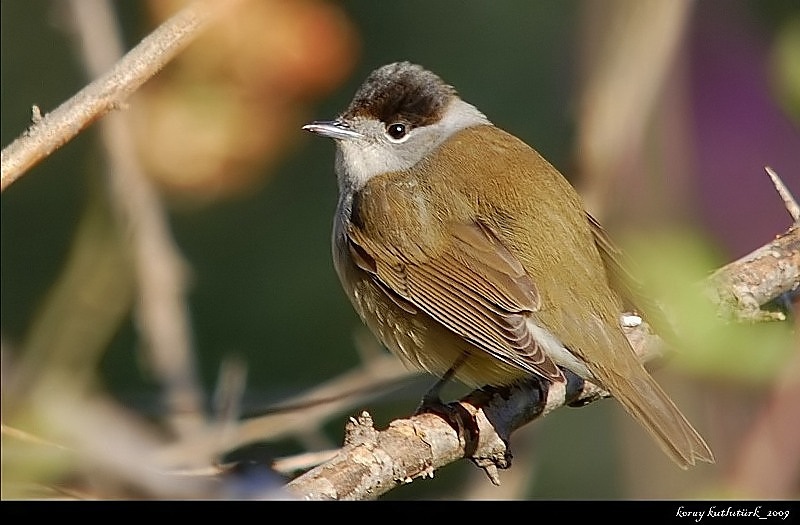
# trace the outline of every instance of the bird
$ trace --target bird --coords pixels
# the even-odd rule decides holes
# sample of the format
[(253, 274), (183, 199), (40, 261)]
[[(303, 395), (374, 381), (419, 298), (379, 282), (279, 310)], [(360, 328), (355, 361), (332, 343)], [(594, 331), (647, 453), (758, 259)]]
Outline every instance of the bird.
[(527, 143), (496, 126), (473, 105), (461, 99), (456, 89), (423, 67), (406, 61), (383, 65), (369, 74), (344, 112), (332, 120), (315, 121), (303, 126), (304, 130), (336, 141), (335, 167), (339, 196), (333, 223), (332, 246), (334, 266), (344, 289), (358, 315), (379, 340), (408, 366), (445, 378), (452, 376), (469, 386), (504, 386), (534, 376), (551, 384), (565, 382), (565, 369), (604, 388), (651, 434), (657, 444), (683, 470), (699, 461), (715, 462), (709, 446), (639, 361), (622, 330), (619, 317), (631, 295), (622, 283), (627, 272), (618, 261), (618, 252), (597, 221), (586, 211), (580, 196), (563, 175)]

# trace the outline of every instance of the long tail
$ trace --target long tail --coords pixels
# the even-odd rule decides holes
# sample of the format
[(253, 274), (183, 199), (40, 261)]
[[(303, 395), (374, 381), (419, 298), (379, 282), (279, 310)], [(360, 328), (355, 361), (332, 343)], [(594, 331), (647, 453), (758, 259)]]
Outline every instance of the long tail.
[[(630, 414), (649, 431), (663, 450), (683, 469), (694, 466), (697, 460), (714, 464), (714, 458), (710, 448), (667, 395), (644, 368), (640, 366), (634, 373), (632, 369), (627, 377), (615, 376), (616, 389), (611, 385), (606, 385), (614, 397), (619, 400), (626, 410)], [(627, 383), (626, 387), (620, 388), (620, 383)]]

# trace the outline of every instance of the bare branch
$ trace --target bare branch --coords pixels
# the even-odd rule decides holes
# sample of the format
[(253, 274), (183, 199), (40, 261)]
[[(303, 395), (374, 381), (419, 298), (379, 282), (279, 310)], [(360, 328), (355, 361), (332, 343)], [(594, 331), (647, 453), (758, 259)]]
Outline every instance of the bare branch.
[(783, 201), (786, 208), (795, 223), (800, 223), (800, 206), (797, 202), (781, 179), (773, 169), (769, 167), (765, 167), (765, 170), (770, 177), (775, 187)]
[(564, 404), (584, 404), (608, 395), (589, 383), (578, 380), (579, 389), (575, 392), (561, 383), (543, 389), (543, 383), (534, 380), (506, 388), (477, 390), (450, 406), (454, 419), (465, 424), (458, 431), (442, 418), (432, 413), (419, 413), (408, 419), (394, 420), (385, 431), (374, 430), (371, 416), (364, 411), (357, 419), (351, 418), (346, 427), (345, 445), (334, 458), (287, 484), (287, 489), (295, 495), (308, 499), (374, 499), (399, 485), (407, 483), (418, 477), (433, 477), (435, 470), (456, 460), (467, 457), (484, 470), (494, 484), (499, 484), (498, 469), (510, 467), (511, 453), (508, 445), (511, 433), (534, 419), (544, 416)]
[[(144, 340), (148, 361), (164, 389), (169, 422), (176, 433), (184, 436), (194, 433), (202, 422), (202, 394), (197, 376), (191, 337), (191, 328), (187, 313), (185, 264), (171, 237), (165, 211), (158, 193), (147, 178), (138, 157), (127, 114), (119, 112), (110, 115), (101, 122), (101, 139), (108, 156), (110, 196), (116, 210), (131, 235), (137, 290), (136, 318)], [(91, 75), (96, 76), (119, 61), (123, 48), (112, 7), (107, 0), (73, 0), (70, 5), (81, 41), (82, 56)]]
[(707, 295), (717, 307), (720, 317), (742, 320), (783, 320), (783, 314), (779, 312), (766, 312), (760, 307), (781, 295), (798, 289), (800, 285), (800, 224), (795, 224), (785, 233), (766, 245), (714, 272), (706, 281)]
[(222, 429), (209, 427), (183, 439), (169, 444), (160, 451), (158, 462), (165, 465), (203, 465), (227, 451), (257, 441), (274, 440), (310, 432), (320, 427), (334, 415), (343, 413), (380, 395), (385, 395), (390, 389), (386, 385), (397, 385), (412, 374), (394, 356), (383, 353), (365, 360), (361, 366), (334, 378), (293, 399), (284, 402), (281, 406), (295, 408), (291, 410), (279, 410), (239, 421), (237, 425)]
[(719, 315), (724, 318), (732, 318), (743, 321), (776, 320), (784, 320), (782, 312), (769, 312), (762, 310), (761, 306), (784, 294), (797, 290), (800, 285), (800, 208), (791, 193), (777, 174), (770, 167), (765, 168), (794, 223), (789, 230), (764, 246), (714, 272), (706, 281), (706, 294), (716, 306)]
[[(396, 487), (419, 477), (432, 477), (436, 469), (466, 457), (482, 468), (493, 483), (499, 484), (498, 469), (508, 468), (512, 462), (509, 441), (512, 432), (535, 419), (539, 418), (566, 404), (583, 405), (608, 396), (607, 392), (590, 383), (572, 377), (567, 384), (552, 385), (548, 388), (534, 379), (508, 388), (477, 390), (449, 405), (455, 419), (465, 422), (458, 432), (444, 419), (433, 413), (419, 413), (407, 419), (393, 421), (385, 431), (374, 430), (371, 416), (365, 412), (357, 419), (351, 419), (346, 426), (345, 446), (330, 460), (290, 482), (286, 487), (289, 492), (304, 499), (374, 499)], [(635, 350), (644, 362), (661, 355), (662, 345), (660, 339), (651, 334), (646, 322), (634, 327), (624, 329)]]
[(214, 0), (197, 0), (171, 18), (146, 37), (107, 73), (87, 86), (52, 112), (38, 119), (34, 116), (32, 125), (0, 153), (0, 192), (4, 190), (33, 166), (73, 138), (82, 130), (111, 110), (122, 106), (126, 99), (146, 81), (160, 70), (194, 40), (223, 7), (228, 8), (233, 2)]

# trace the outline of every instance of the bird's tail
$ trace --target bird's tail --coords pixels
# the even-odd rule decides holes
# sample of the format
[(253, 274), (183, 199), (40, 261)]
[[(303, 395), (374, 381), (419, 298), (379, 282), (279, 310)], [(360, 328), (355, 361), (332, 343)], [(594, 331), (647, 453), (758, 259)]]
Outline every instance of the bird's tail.
[(638, 422), (648, 430), (665, 453), (683, 469), (694, 466), (697, 460), (714, 463), (713, 454), (704, 440), (687, 420), (668, 396), (641, 365), (637, 371), (623, 378), (617, 377), (620, 382), (628, 383), (628, 388), (610, 388), (610, 392)]

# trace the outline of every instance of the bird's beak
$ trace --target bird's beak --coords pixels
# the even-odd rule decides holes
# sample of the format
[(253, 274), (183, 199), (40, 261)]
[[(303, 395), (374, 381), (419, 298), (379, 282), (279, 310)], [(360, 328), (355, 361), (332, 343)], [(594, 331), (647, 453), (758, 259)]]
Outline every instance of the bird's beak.
[(342, 140), (358, 138), (363, 138), (362, 134), (352, 130), (349, 124), (341, 119), (330, 121), (317, 121), (304, 125), (302, 129), (316, 134), (325, 137), (331, 138), (337, 140)]

